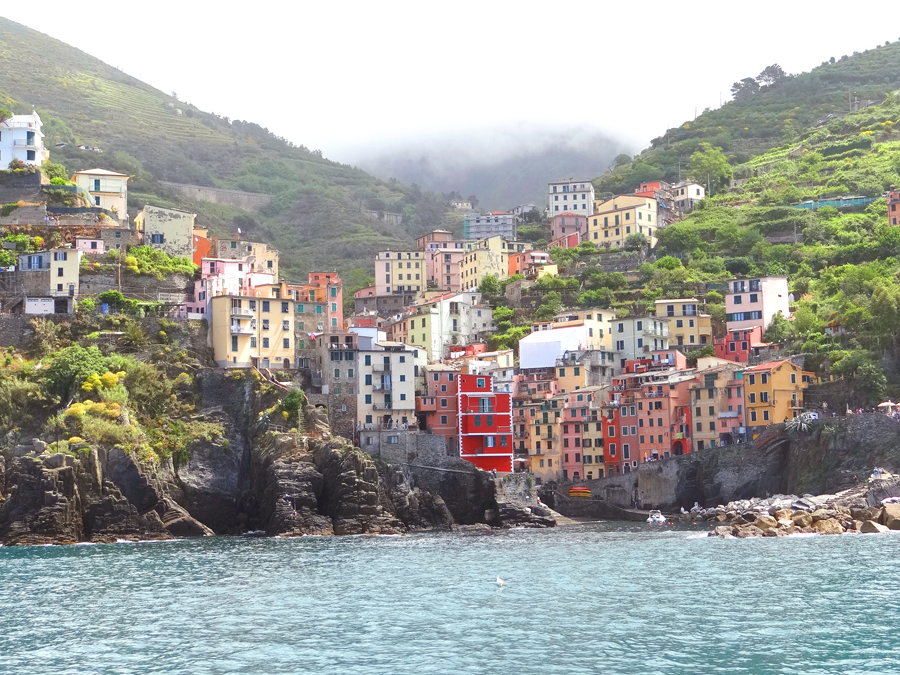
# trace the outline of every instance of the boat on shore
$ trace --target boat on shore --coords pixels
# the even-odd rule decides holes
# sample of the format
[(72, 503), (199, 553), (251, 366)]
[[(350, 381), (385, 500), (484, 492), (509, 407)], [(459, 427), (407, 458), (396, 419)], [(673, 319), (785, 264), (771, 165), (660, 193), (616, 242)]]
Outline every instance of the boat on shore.
[(651, 510), (647, 519), (647, 523), (654, 524), (664, 524), (668, 521), (666, 519), (659, 510)]

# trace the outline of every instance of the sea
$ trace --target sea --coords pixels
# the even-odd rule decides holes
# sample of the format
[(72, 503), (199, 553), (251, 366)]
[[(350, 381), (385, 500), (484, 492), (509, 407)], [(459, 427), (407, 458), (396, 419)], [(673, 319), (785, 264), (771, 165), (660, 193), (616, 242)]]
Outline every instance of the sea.
[(821, 536), (721, 540), (705, 537), (708, 525), (672, 527), (600, 522), (566, 525), (547, 530), (521, 529), (475, 533), (427, 533), (399, 536), (306, 537), (287, 540), (246, 536), (163, 542), (0, 548), (0, 674), (161, 674), (497, 674), (501, 675), (642, 674), (900, 674), (900, 534)]

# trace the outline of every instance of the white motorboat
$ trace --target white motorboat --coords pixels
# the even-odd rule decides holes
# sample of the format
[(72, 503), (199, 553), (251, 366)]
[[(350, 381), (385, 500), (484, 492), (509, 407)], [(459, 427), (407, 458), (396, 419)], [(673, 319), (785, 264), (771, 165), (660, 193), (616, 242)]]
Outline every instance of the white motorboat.
[(651, 510), (647, 519), (647, 522), (651, 524), (664, 524), (668, 521), (666, 519), (659, 510)]

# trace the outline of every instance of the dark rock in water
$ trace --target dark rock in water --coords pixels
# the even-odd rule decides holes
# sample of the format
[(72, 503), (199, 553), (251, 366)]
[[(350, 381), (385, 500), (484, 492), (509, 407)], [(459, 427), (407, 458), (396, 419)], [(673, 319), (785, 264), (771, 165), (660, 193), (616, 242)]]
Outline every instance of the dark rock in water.
[(313, 441), (312, 454), (316, 468), (321, 472), (324, 483), (324, 489), (320, 506), (320, 510), (331, 517), (335, 534), (401, 534), (407, 529), (393, 512), (393, 504), (380, 483), (374, 462), (345, 439), (337, 438), (327, 442)]
[(268, 536), (301, 536), (305, 534), (330, 535), (334, 533), (331, 517), (319, 512), (319, 503), (324, 487), (322, 475), (314, 466), (305, 441), (294, 434), (280, 434), (261, 439), (253, 449), (251, 461), (251, 478), (257, 497), (260, 523)]
[(732, 532), (735, 537), (740, 538), (757, 537), (763, 535), (763, 530), (752, 524), (739, 526), (733, 528)]
[(66, 465), (47, 468), (40, 458), (23, 456), (13, 459), (6, 476), (8, 497), (0, 509), (0, 541), (5, 545), (65, 544), (81, 541), (84, 537), (84, 527), (74, 467)]
[(213, 536), (214, 532), (194, 518), (182, 507), (169, 498), (164, 498), (157, 503), (154, 509), (158, 515), (161, 522), (169, 534), (179, 537), (198, 537)]
[(892, 478), (875, 479), (870, 482), (866, 494), (866, 501), (869, 507), (877, 507), (881, 505), (882, 500), (892, 497), (900, 496), (900, 478), (890, 477)]
[(384, 482), (398, 518), (411, 530), (444, 529), (451, 529), (454, 524), (454, 519), (441, 496), (432, 494), (411, 486), (404, 472), (399, 466), (388, 465), (384, 472)]

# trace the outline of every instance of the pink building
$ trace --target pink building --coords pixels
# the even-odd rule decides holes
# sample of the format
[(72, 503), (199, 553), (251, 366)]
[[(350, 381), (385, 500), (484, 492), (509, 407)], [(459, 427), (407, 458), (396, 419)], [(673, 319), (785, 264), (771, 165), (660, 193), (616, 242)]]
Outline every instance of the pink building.
[(426, 250), (426, 269), (427, 279), (432, 282), (440, 289), (456, 292), (460, 291), (460, 278), (459, 265), (466, 252), (465, 250), (442, 248)]
[(263, 273), (251, 271), (249, 263), (240, 260), (213, 258), (204, 258), (201, 262), (201, 279), (194, 282), (194, 294), (193, 301), (186, 304), (181, 313), (196, 314), (206, 314), (209, 300), (217, 295), (243, 295), (250, 296), (254, 295), (253, 288), (260, 285), (274, 283), (274, 275), (270, 273)]
[(594, 392), (590, 391), (577, 391), (560, 395), (556, 398), (562, 399), (562, 410), (559, 422), (563, 476), (565, 480), (578, 481), (584, 477), (584, 468), (585, 460), (582, 450), (584, 432), (588, 431), (587, 427), (591, 414), (590, 410)]
[(579, 215), (569, 212), (565, 212), (554, 216), (551, 220), (551, 240), (555, 240), (565, 236), (575, 233), (582, 235), (587, 232), (587, 217), (584, 215)]
[(104, 241), (100, 238), (76, 237), (76, 250), (82, 251), (85, 254), (100, 255), (106, 252)]
[(785, 318), (790, 318), (788, 281), (786, 277), (771, 276), (752, 279), (739, 279), (728, 282), (728, 291), (725, 296), (727, 330), (730, 332), (759, 326), (765, 331), (775, 315), (780, 311)]

